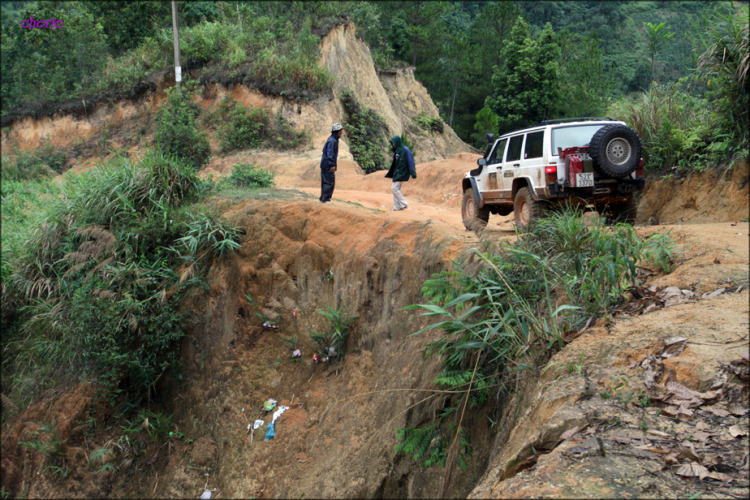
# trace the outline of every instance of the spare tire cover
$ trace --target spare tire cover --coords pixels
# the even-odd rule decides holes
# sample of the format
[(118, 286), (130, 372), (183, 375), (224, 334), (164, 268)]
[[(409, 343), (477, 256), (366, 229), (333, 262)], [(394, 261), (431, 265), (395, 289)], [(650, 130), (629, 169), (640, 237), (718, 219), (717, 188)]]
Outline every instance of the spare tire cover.
[(621, 124), (611, 124), (603, 127), (597, 131), (591, 139), (589, 153), (593, 160), (594, 166), (600, 174), (614, 178), (624, 178), (634, 171), (640, 161), (642, 154), (642, 148), (639, 136), (633, 129)]

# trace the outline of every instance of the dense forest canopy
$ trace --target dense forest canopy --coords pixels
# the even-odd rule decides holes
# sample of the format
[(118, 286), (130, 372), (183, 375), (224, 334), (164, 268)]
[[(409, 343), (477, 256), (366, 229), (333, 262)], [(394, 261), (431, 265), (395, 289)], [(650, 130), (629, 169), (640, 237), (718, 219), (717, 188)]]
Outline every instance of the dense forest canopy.
[[(333, 80), (327, 72), (317, 67), (319, 39), (335, 24), (350, 20), (356, 24), (358, 35), (369, 44), (378, 69), (414, 66), (416, 78), (426, 86), (444, 119), (465, 141), (481, 148), (486, 123), (497, 123), (498, 133), (535, 123), (544, 118), (602, 115), (627, 108), (637, 96), (678, 92), (684, 104), (699, 112), (704, 99), (727, 111), (747, 103), (747, 81), (736, 79), (747, 72), (747, 2), (670, 1), (492, 2), (485, 1), (339, 2), (248, 2), (179, 2), (183, 69), (191, 79), (210, 74), (248, 74), (265, 90), (314, 93), (332, 88)], [(2, 114), (30, 105), (84, 98), (106, 92), (127, 91), (142, 81), (171, 70), (173, 64), (171, 2), (83, 2), (15, 1), (2, 3)], [(712, 71), (718, 71), (712, 82), (709, 63), (701, 65), (700, 57), (716, 45), (728, 45), (737, 57), (735, 77), (720, 74), (728, 68), (725, 58)], [(66, 22), (64, 29), (23, 29), (21, 23), (32, 16), (38, 19), (58, 18)], [(732, 112), (732, 121), (746, 123), (747, 113)], [(706, 143), (705, 138), (694, 137), (693, 144)], [(747, 134), (735, 129), (740, 143)]]

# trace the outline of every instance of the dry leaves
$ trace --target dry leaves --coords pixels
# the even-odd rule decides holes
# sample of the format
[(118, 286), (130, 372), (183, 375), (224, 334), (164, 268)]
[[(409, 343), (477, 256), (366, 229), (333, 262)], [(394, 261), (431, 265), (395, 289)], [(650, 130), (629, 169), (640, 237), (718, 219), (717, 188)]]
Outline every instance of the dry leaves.
[(581, 426), (577, 426), (565, 431), (560, 437), (560, 441), (564, 441), (570, 438), (575, 435), (575, 434), (581, 430)]
[(727, 289), (722, 287), (709, 294), (704, 294), (700, 297), (703, 299), (712, 299), (725, 292), (726, 290)]
[(656, 353), (663, 358), (668, 358), (672, 357), (677, 356), (685, 349), (688, 339), (684, 337), (674, 337), (664, 341), (662, 348)]
[(735, 481), (735, 478), (727, 474), (718, 472), (710, 472), (707, 476), (707, 477), (718, 480), (724, 483), (728, 483), (732, 481)]
[(717, 416), (722, 417), (726, 417), (730, 415), (731, 414), (727, 411), (720, 408), (710, 407), (706, 407), (705, 410)]
[(662, 377), (664, 370), (663, 362), (659, 357), (652, 355), (648, 355), (641, 363), (641, 367), (644, 368), (644, 383), (648, 389), (654, 389), (655, 385)]
[(749, 410), (736, 403), (732, 403), (728, 405), (727, 409), (732, 415), (737, 416), (744, 416), (748, 411)]
[(675, 473), (682, 476), (687, 477), (697, 477), (701, 480), (709, 476), (710, 472), (706, 468), (699, 464), (695, 463), (689, 464), (684, 464), (678, 467)]
[(678, 457), (680, 455), (693, 461), (700, 463), (702, 463), (701, 459), (696, 453), (694, 448), (692, 444), (686, 441), (675, 446), (674, 451), (678, 453)]
[(729, 427), (728, 431), (733, 438), (738, 438), (736, 437), (744, 436), (748, 434), (747, 430), (744, 430), (739, 427), (740, 426), (734, 425), (730, 427)]

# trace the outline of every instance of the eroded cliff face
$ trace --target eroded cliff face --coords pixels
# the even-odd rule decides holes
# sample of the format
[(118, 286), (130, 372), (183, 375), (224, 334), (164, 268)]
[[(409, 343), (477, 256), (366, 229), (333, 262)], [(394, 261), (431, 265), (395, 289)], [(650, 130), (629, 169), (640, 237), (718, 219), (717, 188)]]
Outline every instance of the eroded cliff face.
[[(303, 149), (289, 155), (318, 156), (333, 123), (346, 121), (347, 117), (338, 95), (345, 89), (352, 89), (358, 100), (381, 115), (388, 129), (384, 143), (394, 135), (407, 132), (415, 147), (415, 158), (419, 163), (447, 158), (472, 150), (446, 125), (442, 133), (423, 131), (413, 120), (420, 115), (439, 117), (438, 111), (424, 87), (415, 80), (411, 68), (378, 76), (367, 45), (355, 37), (355, 25), (348, 23), (333, 28), (322, 40), (320, 64), (328, 68), (336, 79), (333, 96), (325, 96), (312, 100), (289, 99), (282, 96), (268, 95), (252, 87), (238, 84), (205, 83), (196, 99), (204, 110), (212, 111), (226, 95), (252, 108), (262, 108), (274, 119), (283, 118), (295, 128), (306, 132), (311, 139)], [(165, 89), (175, 85), (171, 75), (165, 75), (154, 88), (133, 100), (122, 100), (93, 105), (84, 112), (69, 113), (61, 111), (54, 115), (37, 118), (30, 116), (13, 120), (2, 129), (2, 148), (37, 149), (48, 139), (54, 147), (67, 151), (73, 158), (70, 166), (75, 167), (89, 158), (106, 156), (123, 147), (130, 152), (137, 152), (150, 138), (154, 115), (165, 94)], [(340, 144), (340, 159), (351, 159), (348, 141), (345, 135)], [(221, 152), (214, 131), (208, 130), (213, 154), (218, 157)]]

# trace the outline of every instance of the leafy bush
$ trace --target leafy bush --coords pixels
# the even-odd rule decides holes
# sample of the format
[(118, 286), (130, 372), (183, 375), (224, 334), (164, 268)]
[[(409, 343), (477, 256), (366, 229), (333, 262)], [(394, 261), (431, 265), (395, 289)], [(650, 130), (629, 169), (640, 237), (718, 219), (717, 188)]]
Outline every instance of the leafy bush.
[(155, 118), (157, 144), (165, 154), (172, 155), (185, 161), (197, 170), (207, 162), (210, 156), (210, 149), (206, 134), (198, 131), (195, 126), (195, 119), (199, 112), (199, 106), (192, 101), (192, 92), (195, 86), (187, 83), (182, 87), (176, 87), (166, 90), (167, 100), (160, 106)]
[[(418, 331), (416, 335), (438, 328), (446, 334), (435, 339), (423, 350), (423, 357), (438, 355), (444, 368), (434, 382), (451, 393), (442, 395), (444, 410), (437, 419), (421, 429), (405, 428), (398, 431), (401, 442), (395, 450), (414, 453), (415, 459), (426, 456), (431, 445), (433, 451), (422, 465), (444, 464), (449, 442), (456, 434), (456, 426), (463, 411), (459, 403), (466, 394), (470, 407), (481, 407), (488, 401), (489, 387), (503, 386), (522, 369), (538, 369), (562, 346), (564, 333), (580, 328), (591, 316), (611, 315), (624, 298), (624, 292), (636, 283), (636, 265), (645, 259), (662, 261), (672, 242), (664, 235), (655, 235), (645, 241), (636, 236), (631, 226), (622, 223), (611, 230), (598, 223), (588, 228), (580, 214), (570, 208), (532, 225), (528, 234), (521, 235), (516, 243), (475, 250), (464, 263), (459, 263), (457, 271), (443, 271), (424, 283), (423, 292), (430, 303), (410, 306), (405, 309), (422, 309), (424, 316), (436, 317), (441, 320)], [(459, 441), (464, 454), (471, 449), (462, 437)], [(450, 424), (448, 415), (456, 415), (456, 422)], [(414, 442), (414, 436), (423, 436), (425, 440)]]
[(713, 157), (707, 147), (712, 140), (717, 118), (706, 101), (684, 92), (675, 84), (661, 85), (655, 82), (649, 90), (632, 97), (620, 99), (611, 105), (608, 112), (610, 116), (624, 121), (637, 131), (643, 143), (644, 159), (648, 167), (656, 169), (669, 169), (676, 166), (699, 170), (705, 167)]
[[(3, 374), (8, 388), (18, 400), (27, 401), (64, 374), (71, 377), (88, 371), (112, 399), (121, 394), (139, 402), (163, 375), (180, 367), (178, 352), (179, 340), (183, 337), (189, 314), (179, 309), (179, 301), (195, 290), (207, 261), (238, 249), (239, 230), (207, 213), (188, 208), (189, 203), (197, 201), (205, 194), (192, 166), (156, 151), (135, 162), (121, 158), (77, 176), (69, 176), (60, 196), (37, 197), (39, 210), (22, 225), (14, 225), (7, 257), (5, 233), (3, 240), (3, 315), (5, 320), (8, 296), (18, 302), (10, 333), (4, 332)], [(31, 200), (15, 211), (24, 214)]]
[(385, 163), (384, 157), (385, 147), (388, 143), (387, 130), (382, 118), (374, 111), (362, 105), (356, 99), (352, 90), (345, 90), (339, 95), (349, 119), (345, 124), (345, 132), (349, 140), (350, 150), (355, 161), (368, 173), (384, 169)]
[(228, 115), (226, 124), (219, 129), (219, 138), (222, 150), (226, 152), (237, 149), (258, 148), (265, 138), (269, 122), (268, 116), (263, 108), (257, 108), (250, 110), (244, 105), (233, 100), (233, 102), (228, 108)]
[(748, 71), (750, 67), (750, 36), (748, 32), (748, 11), (744, 8), (735, 8), (730, 4), (724, 5), (716, 5), (710, 20), (711, 29), (704, 40), (705, 50), (699, 59), (698, 76), (707, 82), (709, 88), (708, 97), (717, 107), (720, 130), (719, 137), (722, 141), (716, 141), (716, 145), (713, 149), (720, 151), (747, 151), (749, 134), (747, 125), (750, 115), (750, 90), (748, 84)]
[(433, 117), (425, 115), (420, 115), (415, 118), (415, 120), (419, 126), (423, 129), (432, 132), (443, 133), (444, 123), (440, 117)]
[(274, 185), (274, 176), (272, 174), (255, 163), (250, 165), (246, 164), (239, 164), (235, 165), (232, 172), (229, 177), (229, 181), (236, 187), (270, 187)]
[[(14, 76), (4, 80), (1, 94), (3, 115), (19, 104), (38, 102), (55, 102), (84, 97), (88, 100), (105, 92), (129, 92), (137, 85), (172, 67), (172, 31), (169, 9), (150, 2), (132, 2), (128, 7), (115, 7), (102, 3), (80, 5), (68, 2), (56, 4), (46, 2), (36, 6), (26, 5), (18, 13), (18, 22), (4, 22), (2, 73)], [(181, 15), (185, 23), (180, 29), (183, 68), (197, 68), (210, 65), (213, 73), (231, 72), (251, 76), (257, 83), (273, 88), (276, 93), (300, 92), (317, 93), (332, 89), (334, 80), (328, 69), (319, 65), (319, 37), (312, 34), (312, 21), (321, 22), (314, 6), (289, 7), (205, 2), (191, 2), (183, 7)], [(54, 31), (39, 32), (20, 29), (20, 19), (26, 19), (33, 14), (36, 19), (59, 19), (78, 28), (62, 38), (56, 36)], [(106, 23), (114, 14), (122, 23)], [(268, 8), (275, 12), (269, 16)]]

